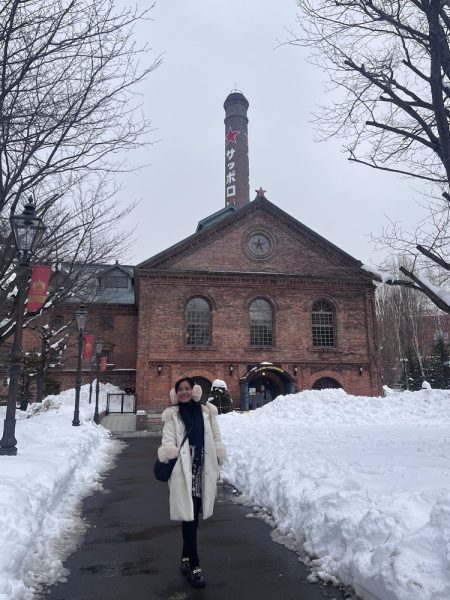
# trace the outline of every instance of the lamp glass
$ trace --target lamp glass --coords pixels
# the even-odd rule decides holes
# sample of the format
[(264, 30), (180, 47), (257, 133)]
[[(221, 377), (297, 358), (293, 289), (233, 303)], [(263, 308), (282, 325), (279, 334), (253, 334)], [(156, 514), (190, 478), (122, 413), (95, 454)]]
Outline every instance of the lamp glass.
[(84, 306), (82, 305), (75, 313), (75, 318), (78, 330), (79, 332), (84, 331), (88, 317), (88, 313)]
[(35, 208), (32, 203), (28, 203), (25, 207), (23, 213), (18, 215), (17, 214), (10, 217), (10, 221), (14, 236), (16, 247), (19, 252), (25, 252), (34, 253), (42, 238), (46, 228), (42, 221), (42, 219), (36, 215)]
[(95, 351), (96, 355), (100, 355), (102, 351), (103, 347), (103, 340), (100, 339), (95, 341)]

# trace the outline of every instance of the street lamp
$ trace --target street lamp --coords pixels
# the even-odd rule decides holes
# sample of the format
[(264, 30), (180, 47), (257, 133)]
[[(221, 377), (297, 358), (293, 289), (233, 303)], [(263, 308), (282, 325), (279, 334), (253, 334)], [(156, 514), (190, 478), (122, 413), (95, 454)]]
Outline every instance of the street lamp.
[(77, 311), (75, 311), (75, 318), (78, 331), (78, 342), (77, 365), (75, 389), (75, 402), (74, 415), (72, 423), (73, 426), (80, 426), (79, 413), (80, 389), (81, 387), (81, 369), (82, 357), (83, 339), (83, 335), (88, 317), (88, 313), (84, 305), (81, 305)]
[(10, 222), (14, 236), (15, 247), (19, 258), (19, 263), (17, 271), (17, 292), (16, 319), (13, 343), (10, 356), (9, 383), (6, 416), (4, 423), (3, 437), (0, 441), (0, 455), (17, 455), (15, 432), (16, 421), (15, 417), (16, 409), (18, 386), (21, 370), (22, 346), (22, 334), (24, 315), (24, 308), (27, 290), (27, 284), (31, 273), (30, 260), (41, 240), (46, 229), (40, 217), (36, 215), (34, 203), (30, 197), (21, 215), (13, 214), (10, 218)]
[(91, 355), (90, 360), (90, 376), (89, 397), (89, 404), (93, 403), (92, 402), (93, 383), (95, 367), (96, 366), (96, 362), (95, 349), (94, 351)]
[(94, 422), (99, 425), (99, 414), (98, 410), (99, 398), (99, 378), (100, 362), (100, 358), (102, 351), (103, 346), (103, 342), (100, 338), (95, 341), (96, 365), (97, 372), (96, 387), (95, 409), (94, 414)]
[(89, 395), (89, 404), (91, 404), (92, 400), (93, 382), (93, 365), (91, 361), (90, 370), (90, 376)]
[(408, 358), (400, 358), (400, 362), (402, 362), (404, 371), (405, 383), (406, 390), (409, 391), (409, 375), (408, 362), (409, 362)]

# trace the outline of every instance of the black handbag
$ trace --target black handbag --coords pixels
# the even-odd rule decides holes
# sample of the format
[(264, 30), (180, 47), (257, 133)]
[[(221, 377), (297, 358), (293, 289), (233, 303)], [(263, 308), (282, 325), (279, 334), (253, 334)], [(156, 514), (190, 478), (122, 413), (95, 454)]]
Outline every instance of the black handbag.
[[(158, 458), (154, 465), (153, 470), (155, 477), (159, 481), (166, 482), (170, 479), (173, 470), (178, 459), (178, 457), (171, 459), (166, 462), (161, 462)], [(184, 437), (182, 441), (180, 447), (180, 451), (182, 446), (186, 440), (189, 432), (187, 432)]]

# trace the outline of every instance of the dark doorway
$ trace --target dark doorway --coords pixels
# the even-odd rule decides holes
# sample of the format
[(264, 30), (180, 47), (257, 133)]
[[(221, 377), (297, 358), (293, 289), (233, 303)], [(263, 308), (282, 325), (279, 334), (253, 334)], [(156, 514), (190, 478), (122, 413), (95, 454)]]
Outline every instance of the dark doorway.
[(203, 377), (193, 376), (193, 378), (196, 383), (197, 384), (201, 386), (202, 390), (202, 395), (201, 402), (204, 403), (206, 402), (210, 392), (211, 388), (211, 382), (207, 379)]
[(263, 363), (249, 370), (247, 374), (241, 381), (241, 408), (244, 410), (252, 410), (261, 407), (275, 399), (277, 396), (289, 394), (292, 390), (292, 378), (282, 369), (271, 364), (265, 364)]
[(314, 390), (331, 389), (329, 388), (335, 389), (342, 388), (342, 387), (338, 381), (332, 378), (326, 377), (324, 377), (319, 379), (313, 384), (312, 389)]

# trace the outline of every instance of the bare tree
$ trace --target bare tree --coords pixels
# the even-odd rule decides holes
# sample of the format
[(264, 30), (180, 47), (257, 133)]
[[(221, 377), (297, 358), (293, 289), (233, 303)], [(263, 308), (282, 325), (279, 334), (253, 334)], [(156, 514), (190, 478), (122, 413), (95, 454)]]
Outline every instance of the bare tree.
[[(383, 380), (387, 385), (392, 386), (399, 382), (404, 374), (408, 369), (408, 362), (412, 355), (420, 369), (422, 381), (426, 378), (424, 359), (426, 354), (424, 330), (426, 323), (423, 317), (428, 314), (432, 305), (422, 293), (409, 287), (401, 286), (388, 286), (382, 285), (377, 288), (376, 295), (376, 310), (378, 319), (380, 346), (380, 358)], [(397, 274), (401, 266), (410, 269), (408, 257), (401, 257), (391, 265), (390, 271)]]
[[(349, 160), (378, 169), (395, 172), (429, 182), (435, 196), (441, 195), (444, 205), (433, 211), (433, 215), (446, 213), (450, 199), (450, 53), (449, 40), (450, 10), (447, 2), (438, 0), (296, 0), (303, 13), (299, 17), (301, 36), (293, 34), (291, 43), (311, 46), (311, 60), (328, 72), (331, 87), (338, 87), (338, 100), (323, 109), (317, 117), (322, 137), (341, 136), (347, 140), (345, 147)], [(442, 231), (437, 226), (424, 241), (415, 245), (416, 252), (448, 273), (450, 265), (447, 259), (448, 245), (441, 235)], [(421, 289), (440, 309), (450, 312), (450, 300), (421, 275), (416, 263), (414, 270), (402, 266), (401, 271), (409, 279), (390, 281)]]
[(149, 131), (149, 124), (141, 115), (135, 92), (135, 86), (157, 66), (157, 61), (146, 67), (139, 67), (139, 57), (146, 49), (136, 47), (132, 37), (134, 24), (148, 16), (149, 9), (125, 9), (116, 12), (113, 0), (5, 0), (0, 8), (0, 107), (1, 127), (0, 150), (0, 212), (6, 207), (13, 213), (20, 198), (32, 193), (39, 197), (39, 204), (42, 211), (91, 171), (116, 171), (118, 166), (114, 159), (119, 152), (134, 149), (141, 144), (143, 134)]
[(49, 226), (39, 249), (38, 261), (50, 264), (65, 264), (69, 275), (61, 289), (54, 291), (48, 305), (73, 294), (93, 272), (84, 273), (84, 266), (107, 261), (125, 251), (130, 235), (118, 232), (117, 225), (132, 207), (120, 207), (114, 200), (114, 174), (127, 168), (120, 159), (128, 151), (141, 147), (150, 131), (150, 123), (142, 114), (137, 87), (160, 63), (159, 57), (148, 65), (141, 64), (148, 54), (146, 47), (137, 47), (132, 32), (137, 23), (148, 18), (152, 7), (117, 10), (113, 0), (4, 0), (0, 6), (0, 301), (10, 307), (0, 320), (0, 343), (10, 332), (13, 324), (11, 303), (14, 299), (14, 273), (15, 260), (8, 220), (10, 214), (21, 211), (20, 201), (33, 195), (39, 212)]
[(41, 345), (36, 373), (36, 401), (41, 402), (43, 398), (45, 389), (45, 379), (49, 367), (60, 366), (62, 361), (64, 351), (66, 347), (69, 335), (66, 331), (70, 324), (70, 322), (54, 329), (51, 323), (40, 327)]

